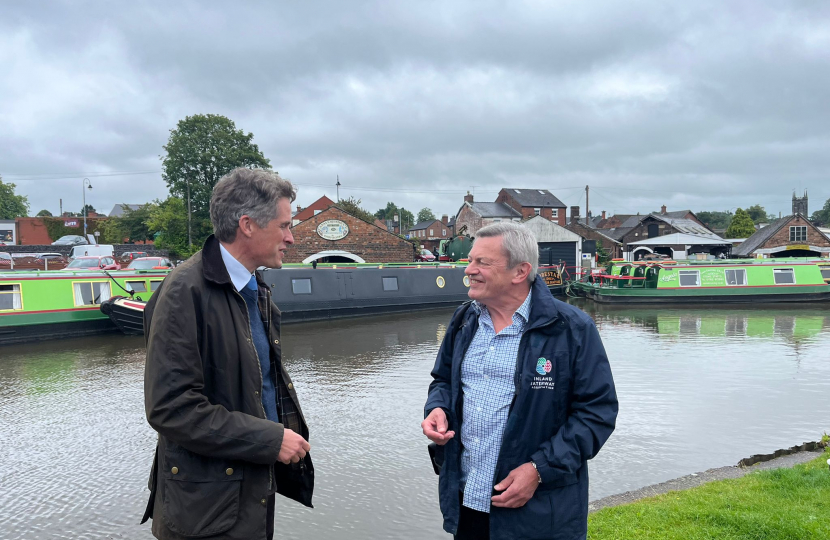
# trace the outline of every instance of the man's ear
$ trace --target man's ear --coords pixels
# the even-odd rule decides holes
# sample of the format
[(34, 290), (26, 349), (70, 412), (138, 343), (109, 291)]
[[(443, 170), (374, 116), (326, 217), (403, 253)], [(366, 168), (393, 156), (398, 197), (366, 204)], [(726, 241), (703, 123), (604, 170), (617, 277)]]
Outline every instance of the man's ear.
[(516, 273), (511, 281), (515, 284), (521, 283), (527, 280), (531, 270), (532, 266), (529, 262), (523, 262), (516, 266)]
[(239, 228), (239, 233), (247, 238), (251, 238), (253, 231), (253, 221), (248, 215), (244, 215), (240, 217), (238, 224)]

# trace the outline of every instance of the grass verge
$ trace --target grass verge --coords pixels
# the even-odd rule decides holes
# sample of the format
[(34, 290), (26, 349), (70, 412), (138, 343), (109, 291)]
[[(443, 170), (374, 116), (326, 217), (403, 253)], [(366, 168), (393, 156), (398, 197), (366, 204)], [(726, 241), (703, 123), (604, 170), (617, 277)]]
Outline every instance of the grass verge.
[(740, 478), (713, 482), (688, 490), (671, 492), (626, 505), (603, 509), (589, 516), (588, 540), (676, 540), (769, 540), (830, 539), (830, 472), (826, 461), (830, 456), (830, 449), (819, 458), (792, 468), (754, 472)]

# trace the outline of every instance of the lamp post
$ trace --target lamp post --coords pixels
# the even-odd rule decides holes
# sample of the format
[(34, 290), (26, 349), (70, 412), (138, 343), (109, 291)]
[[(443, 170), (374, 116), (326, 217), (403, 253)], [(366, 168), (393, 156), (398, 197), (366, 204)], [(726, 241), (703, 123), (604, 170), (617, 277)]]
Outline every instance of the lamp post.
[(88, 178), (84, 178), (82, 184), (83, 207), (84, 231), (83, 237), (88, 243), (87, 236), (87, 209), (85, 201), (85, 187), (91, 191), (92, 188), (90, 180)]
[(339, 173), (337, 176), (336, 188), (337, 190), (337, 200), (338, 204), (340, 202), (339, 195), (339, 188), (341, 185), (341, 183), (339, 181)]

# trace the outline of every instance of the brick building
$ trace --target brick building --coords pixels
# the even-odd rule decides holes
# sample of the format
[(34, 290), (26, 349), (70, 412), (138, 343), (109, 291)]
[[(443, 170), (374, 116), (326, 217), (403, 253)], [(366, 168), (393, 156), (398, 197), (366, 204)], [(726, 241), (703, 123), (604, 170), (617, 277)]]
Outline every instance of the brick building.
[(297, 210), (292, 215), (292, 226), (302, 222), (322, 212), (335, 204), (331, 199), (324, 195), (305, 208), (297, 205)]
[(523, 220), (539, 215), (563, 227), (566, 225), (565, 204), (547, 190), (539, 189), (528, 189), (502, 188), (495, 202), (506, 204), (518, 212)]
[(437, 219), (421, 222), (410, 228), (408, 232), (410, 239), (416, 239), (423, 247), (431, 252), (440, 245), (440, 241), (452, 237), (452, 230), (449, 225), (449, 221), (448, 216), (444, 215), (441, 220)]
[(758, 230), (732, 251), (732, 257), (809, 257), (830, 256), (830, 239), (825, 235), (801, 213), (781, 218)]
[(592, 228), (585, 223), (585, 220), (580, 218), (580, 210), (579, 206), (571, 206), (571, 218), (566, 228), (570, 231), (575, 233), (587, 240), (592, 240), (596, 242), (596, 246), (608, 251), (611, 258), (620, 258), (622, 255), (622, 243), (607, 235), (600, 229)]
[[(26, 217), (24, 218), (16, 218), (16, 236), (18, 245), (47, 245), (58, 238), (50, 238), (47, 227), (44, 223), (44, 218), (36, 217)], [(65, 217), (55, 219), (62, 219), (66, 228), (64, 234), (74, 234), (83, 236), (83, 217)], [(90, 234), (102, 227), (107, 218), (105, 217), (87, 217), (87, 232)]]
[(302, 262), (309, 263), (313, 260), (324, 262), (410, 262), (414, 260), (413, 244), (372, 223), (368, 223), (332, 205), (291, 228), (295, 243), (286, 253), (285, 262)]
[(473, 237), (480, 228), (493, 223), (504, 221), (510, 221), (521, 222), (521, 213), (505, 203), (492, 202), (475, 202), (473, 195), (468, 192), (464, 198), (464, 202), (456, 215), (455, 222), (455, 233), (458, 235), (465, 235)]

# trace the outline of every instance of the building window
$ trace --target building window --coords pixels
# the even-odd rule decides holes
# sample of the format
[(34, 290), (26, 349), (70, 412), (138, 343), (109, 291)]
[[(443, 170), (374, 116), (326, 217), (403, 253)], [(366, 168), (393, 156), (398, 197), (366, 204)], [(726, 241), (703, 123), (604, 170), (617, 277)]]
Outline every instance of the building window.
[(446, 237), (447, 235), (447, 231), (446, 229), (442, 229), (442, 236)]
[(807, 226), (792, 226), (788, 229), (790, 230), (789, 237), (789, 242), (805, 242), (807, 239)]
[(501, 219), (497, 218), (496, 218), (492, 220), (494, 221), (492, 222), (496, 223), (501, 222)]
[(21, 288), (20, 284), (4, 284), (0, 286), (0, 311), (23, 310)]
[(727, 285), (735, 285), (739, 286), (746, 285), (746, 269), (726, 269), (725, 272), (726, 281)]
[(147, 292), (146, 282), (142, 280), (140, 281), (126, 281), (127, 289), (137, 293), (142, 292)]
[(773, 269), (774, 283), (777, 284), (795, 284), (794, 269), (790, 268), (784, 268), (782, 269)]
[(554, 218), (558, 218), (558, 209), (552, 209), (552, 217)]
[(383, 291), (398, 291), (398, 277), (382, 277)]
[(111, 297), (110, 286), (109, 282), (73, 282), (75, 306), (98, 305)]
[(299, 279), (292, 279), (292, 290), (294, 294), (311, 294), (311, 282), (310, 278), (301, 278)]
[(685, 287), (700, 286), (700, 279), (698, 270), (679, 270), (679, 278), (681, 287)]
[(540, 214), (540, 208), (534, 208), (534, 214), (535, 216), (539, 216)]
[(429, 237), (433, 237), (434, 235), (434, 231), (433, 229), (429, 229)]
[(151, 292), (155, 292), (160, 286), (162, 282), (161, 280), (151, 280), (150, 283), (150, 288)]

